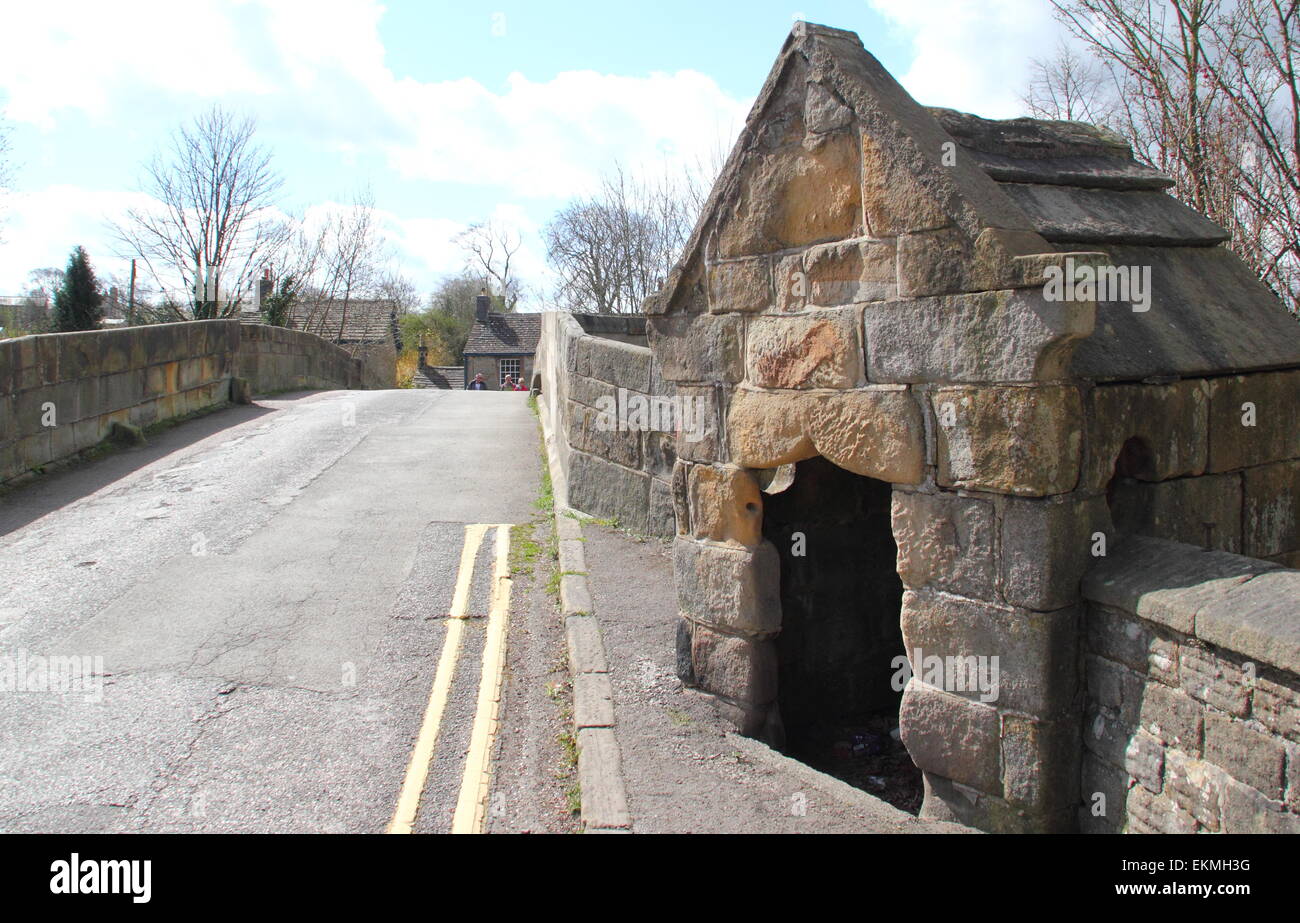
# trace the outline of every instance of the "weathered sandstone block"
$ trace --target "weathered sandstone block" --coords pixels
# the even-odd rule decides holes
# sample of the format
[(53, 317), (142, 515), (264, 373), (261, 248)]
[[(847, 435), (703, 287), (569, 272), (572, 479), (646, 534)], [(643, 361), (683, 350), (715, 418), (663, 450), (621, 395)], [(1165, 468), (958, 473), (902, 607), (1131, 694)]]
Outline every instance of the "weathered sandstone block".
[(1093, 489), (1103, 488), (1112, 478), (1121, 449), (1131, 437), (1140, 437), (1151, 466), (1134, 474), (1141, 479), (1155, 481), (1203, 473), (1207, 455), (1208, 389), (1202, 380), (1190, 380), (1167, 385), (1141, 384), (1101, 385), (1088, 392), (1085, 408), (1086, 427), (1085, 458), (1081, 486)]
[(898, 573), (908, 589), (930, 587), (991, 601), (996, 595), (996, 570), (994, 560), (995, 520), (992, 502), (944, 493), (924, 494), (894, 490), (892, 497), (892, 529), (898, 549)]
[(903, 742), (914, 763), (923, 770), (973, 787), (983, 793), (1000, 795), (1002, 791), (1000, 764), (1000, 718), (995, 708), (940, 691), (913, 678), (905, 688), (900, 711), (900, 725)]
[(863, 317), (868, 379), (874, 382), (1004, 382), (1064, 378), (1073, 345), (1092, 331), (1092, 306), (1075, 302), (1047, 302), (1037, 290), (1007, 290), (889, 302), (865, 308)]
[(1033, 496), (1057, 494), (1072, 490), (1078, 481), (1080, 458), (1081, 397), (1073, 386), (1044, 386), (1030, 387), (940, 388), (930, 394), (937, 425), (939, 481), (941, 485)]
[(681, 613), (694, 621), (734, 634), (769, 636), (779, 631), (781, 619), (779, 559), (774, 547), (765, 541), (752, 549), (704, 543), (678, 538), (674, 543), (675, 576)]
[(748, 334), (747, 381), (756, 387), (788, 389), (830, 388), (848, 389), (862, 382), (862, 360), (855, 309), (841, 308), (784, 316), (763, 316), (753, 319)]
[(1300, 370), (1279, 372), (1258, 373), (1214, 379), (1211, 383), (1208, 472), (1219, 472), (1300, 457), (1300, 427), (1296, 427), (1296, 408), (1300, 406)]
[(744, 469), (734, 466), (693, 465), (689, 470), (688, 492), (690, 508), (690, 522), (692, 533), (696, 538), (714, 542), (735, 544), (753, 548), (761, 541), (762, 493), (753, 475)]

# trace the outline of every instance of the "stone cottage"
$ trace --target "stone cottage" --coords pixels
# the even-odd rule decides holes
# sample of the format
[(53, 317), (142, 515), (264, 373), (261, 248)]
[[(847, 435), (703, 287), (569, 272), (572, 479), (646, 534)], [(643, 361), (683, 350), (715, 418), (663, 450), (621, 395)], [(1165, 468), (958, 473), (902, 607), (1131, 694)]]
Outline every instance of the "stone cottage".
[(482, 374), (489, 390), (501, 390), (507, 375), (516, 380), (522, 375), (526, 382), (532, 382), (534, 374), (534, 360), (541, 329), (541, 315), (537, 313), (498, 313), (490, 310), (491, 297), (484, 294), (476, 297), (475, 321), (469, 333), (464, 352), (464, 381), (466, 385), (478, 374)]
[[(1122, 140), (1088, 125), (1020, 119), (1000, 122), (918, 105), (849, 32), (800, 23), (788, 37), (714, 189), (681, 264), (645, 309), (657, 391), (706, 405), (715, 424), (706, 439), (676, 440), (672, 482), (679, 605), (678, 670), (686, 682), (713, 694), (742, 732), (780, 742), (865, 712), (894, 710), (906, 749), (925, 775), (925, 813), (1003, 830), (1071, 830), (1081, 823), (1080, 744), (1085, 697), (1119, 713), (1143, 704), (1084, 678), (1090, 608), (1080, 588), (1089, 568), (1114, 561), (1133, 532), (1172, 542), (1195, 562), (1250, 556), (1233, 581), (1276, 570), (1289, 594), (1300, 553), (1296, 511), (1300, 496), (1300, 326), (1224, 244), (1226, 232), (1166, 194), (1169, 179), (1135, 161)], [(1120, 740), (1118, 799), (1160, 799), (1209, 830), (1173, 779), (1131, 767)], [(1277, 694), (1300, 714), (1294, 663), (1296, 615), (1279, 612), (1264, 665), (1281, 668)], [(1148, 728), (1141, 732), (1180, 759), (1209, 759), (1209, 717), (1198, 717), (1196, 740), (1171, 742)], [(1260, 789), (1273, 811), (1293, 776), (1284, 749)], [(1128, 675), (1205, 708), (1196, 687), (1163, 687), (1144, 675), (1145, 647)], [(1261, 727), (1245, 706), (1223, 719), (1234, 736)], [(1190, 614), (1179, 644), (1204, 653)]]

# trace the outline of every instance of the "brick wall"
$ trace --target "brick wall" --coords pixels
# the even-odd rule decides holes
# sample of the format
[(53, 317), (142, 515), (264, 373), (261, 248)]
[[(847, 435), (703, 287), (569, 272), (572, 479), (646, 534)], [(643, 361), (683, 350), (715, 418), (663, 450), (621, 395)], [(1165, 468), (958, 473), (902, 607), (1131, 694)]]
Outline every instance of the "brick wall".
[(1082, 734), (1080, 828), (1088, 832), (1300, 832), (1300, 622), (1296, 618), (1296, 600), (1300, 598), (1300, 573), (1269, 562), (1157, 539), (1131, 538), (1085, 577), (1086, 623), (1083, 662), (1085, 693)]

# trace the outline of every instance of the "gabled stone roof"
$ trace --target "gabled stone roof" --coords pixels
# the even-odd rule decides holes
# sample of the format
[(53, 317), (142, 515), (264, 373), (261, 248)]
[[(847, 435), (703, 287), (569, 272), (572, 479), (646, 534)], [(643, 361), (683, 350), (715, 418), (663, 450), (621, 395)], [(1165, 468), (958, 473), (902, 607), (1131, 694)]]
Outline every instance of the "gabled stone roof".
[(349, 302), (345, 307), (341, 301), (335, 300), (324, 305), (313, 302), (296, 302), (291, 306), (286, 326), (316, 334), (334, 342), (349, 344), (363, 344), (380, 342), (387, 338), (392, 340), (396, 348), (400, 349), (400, 334), (397, 326), (392, 302), (384, 299), (357, 299)]
[(486, 323), (476, 322), (471, 329), (463, 353), (467, 355), (521, 355), (534, 353), (540, 336), (542, 315), (538, 313), (511, 314), (490, 312)]
[[(1136, 313), (1129, 304), (1098, 303), (1094, 332), (1075, 349), (1070, 373), (1091, 380), (1128, 380), (1300, 366), (1300, 327), (1270, 291), (1224, 246), (1228, 233), (1166, 193), (1173, 181), (1134, 159), (1126, 142), (1107, 131), (1079, 123), (1021, 119), (996, 121), (945, 109), (926, 109), (912, 99), (851, 32), (798, 22), (788, 38), (712, 191), (683, 258), (660, 294), (646, 302), (647, 314), (700, 311), (706, 267), (746, 254), (778, 254), (799, 247), (856, 237), (899, 241), (930, 247), (937, 231), (946, 236), (952, 273), (964, 279), (957, 290), (976, 291), (1015, 284), (1014, 268), (1043, 264), (1040, 254), (1093, 253), (1098, 261), (1151, 268), (1151, 309)], [(861, 169), (860, 190), (842, 179)]]

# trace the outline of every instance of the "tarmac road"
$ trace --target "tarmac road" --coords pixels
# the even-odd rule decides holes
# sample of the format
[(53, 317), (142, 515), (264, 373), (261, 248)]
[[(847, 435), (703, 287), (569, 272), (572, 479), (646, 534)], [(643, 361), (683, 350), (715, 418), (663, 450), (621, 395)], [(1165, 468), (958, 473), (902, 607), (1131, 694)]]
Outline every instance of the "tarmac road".
[[(0, 688), (0, 784), (0, 831), (382, 832), (394, 821), (400, 793), (418, 782), (414, 832), (447, 831), (461, 799), (481, 781), (467, 767), (485, 699), (480, 664), (492, 630), (487, 617), (503, 585), (499, 525), (532, 518), (538, 480), (537, 427), (522, 394), (396, 390), (288, 395), (223, 410), (159, 434), (147, 445), (56, 473), (0, 497)], [(453, 663), (432, 741), (428, 720), (439, 662)], [(453, 604), (464, 614), (457, 651), (444, 652)], [(477, 552), (463, 555), (468, 535), (478, 535)]]

